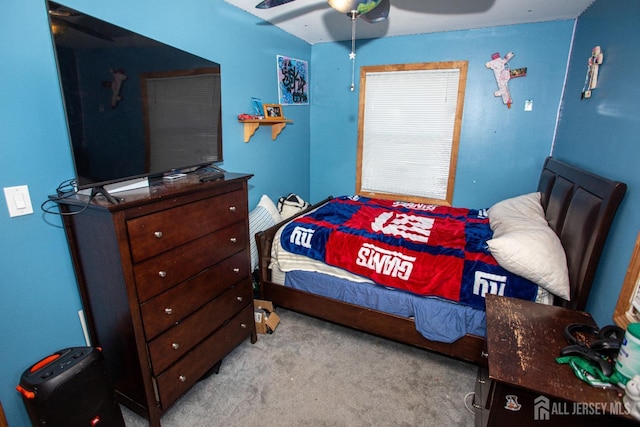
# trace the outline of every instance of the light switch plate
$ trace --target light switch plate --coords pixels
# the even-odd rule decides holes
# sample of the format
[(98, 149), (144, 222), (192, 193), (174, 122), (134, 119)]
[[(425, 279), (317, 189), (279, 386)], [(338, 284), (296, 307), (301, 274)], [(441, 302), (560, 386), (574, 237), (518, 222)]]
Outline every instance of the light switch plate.
[(27, 185), (21, 185), (23, 186), (5, 187), (4, 190), (5, 197), (9, 212), (10, 217), (14, 217), (29, 214), (33, 214), (33, 209)]
[(524, 111), (532, 111), (533, 109), (533, 100), (526, 100), (525, 103), (524, 107)]

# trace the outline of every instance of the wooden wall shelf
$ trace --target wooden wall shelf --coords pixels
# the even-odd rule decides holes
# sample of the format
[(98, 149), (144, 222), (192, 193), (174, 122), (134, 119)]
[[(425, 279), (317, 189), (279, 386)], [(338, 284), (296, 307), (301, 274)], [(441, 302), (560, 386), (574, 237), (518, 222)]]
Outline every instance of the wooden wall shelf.
[(238, 120), (244, 124), (244, 142), (248, 142), (253, 135), (260, 126), (271, 126), (272, 130), (272, 140), (276, 140), (277, 136), (282, 132), (287, 123), (292, 123), (292, 120), (286, 119), (252, 119), (248, 120)]

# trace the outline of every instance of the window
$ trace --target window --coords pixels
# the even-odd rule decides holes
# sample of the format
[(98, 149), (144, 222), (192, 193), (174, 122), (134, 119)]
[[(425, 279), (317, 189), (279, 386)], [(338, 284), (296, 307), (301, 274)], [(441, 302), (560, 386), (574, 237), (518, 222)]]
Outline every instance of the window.
[(464, 61), (370, 66), (361, 67), (360, 84), (358, 149), (357, 162), (357, 193), (363, 196), (450, 205), (452, 201), (468, 63)]

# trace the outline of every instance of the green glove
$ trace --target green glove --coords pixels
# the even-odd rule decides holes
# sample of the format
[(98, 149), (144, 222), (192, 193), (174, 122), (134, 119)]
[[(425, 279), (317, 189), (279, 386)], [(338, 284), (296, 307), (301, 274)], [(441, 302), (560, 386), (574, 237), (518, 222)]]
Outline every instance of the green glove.
[(615, 372), (609, 377), (605, 376), (599, 368), (584, 358), (577, 356), (565, 356), (556, 358), (556, 362), (560, 364), (569, 364), (578, 378), (595, 387), (608, 388), (612, 385), (616, 385), (621, 382), (616, 372)]

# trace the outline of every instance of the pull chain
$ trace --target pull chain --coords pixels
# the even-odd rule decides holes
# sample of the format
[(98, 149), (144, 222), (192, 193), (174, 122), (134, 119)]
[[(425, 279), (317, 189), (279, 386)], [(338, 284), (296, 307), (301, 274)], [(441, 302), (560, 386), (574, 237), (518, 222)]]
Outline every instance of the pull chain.
[(352, 22), (351, 47), (351, 52), (349, 55), (349, 57), (352, 62), (351, 84), (350, 89), (351, 93), (355, 91), (355, 60), (356, 56), (355, 49), (356, 22), (358, 14), (356, 11), (351, 11), (350, 17)]

